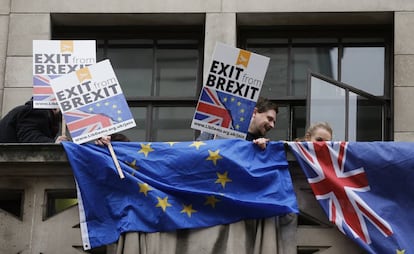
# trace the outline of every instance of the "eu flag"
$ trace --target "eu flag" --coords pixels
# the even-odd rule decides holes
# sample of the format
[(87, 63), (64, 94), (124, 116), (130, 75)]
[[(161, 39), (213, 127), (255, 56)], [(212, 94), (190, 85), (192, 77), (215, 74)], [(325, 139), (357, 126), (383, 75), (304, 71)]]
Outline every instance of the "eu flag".
[(232, 120), (232, 129), (236, 130), (243, 133), (247, 133), (250, 122), (256, 103), (256, 101), (247, 100), (242, 97), (233, 96), (233, 95), (217, 91), (217, 93), (221, 102), (226, 108), (230, 115)]
[(335, 223), (342, 232), (355, 241), (363, 248), (370, 253), (414, 253), (414, 248), (412, 236), (414, 231), (414, 217), (412, 213), (414, 206), (414, 143), (392, 142), (324, 142), (304, 143), (289, 142), (289, 146), (293, 152), (302, 168), (315, 195), (331, 222)]
[(264, 151), (251, 142), (238, 139), (222, 139), (217, 140), (186, 142), (155, 142), (151, 143), (113, 142), (113, 147), (126, 178), (120, 178), (107, 148), (91, 144), (78, 145), (70, 142), (62, 142), (73, 170), (78, 189), (78, 193), (82, 238), (85, 250), (115, 242), (122, 233), (132, 231), (150, 232), (203, 227), (230, 223), (245, 219), (262, 218), (298, 212), (283, 142), (271, 142)]

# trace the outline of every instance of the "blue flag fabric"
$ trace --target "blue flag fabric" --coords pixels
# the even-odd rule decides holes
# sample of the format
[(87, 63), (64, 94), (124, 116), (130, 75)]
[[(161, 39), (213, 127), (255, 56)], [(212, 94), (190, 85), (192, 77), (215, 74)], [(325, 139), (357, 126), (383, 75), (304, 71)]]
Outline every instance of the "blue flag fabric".
[(414, 217), (412, 213), (414, 206), (414, 143), (392, 142), (313, 142), (305, 143), (289, 142), (289, 146), (307, 177), (314, 193), (331, 222), (335, 223), (342, 232), (355, 241), (364, 249), (370, 253), (414, 253), (414, 246), (412, 237), (414, 232)]
[(62, 142), (73, 170), (78, 189), (78, 193), (82, 238), (85, 250), (115, 242), (121, 233), (133, 231), (151, 232), (204, 227), (235, 222), (243, 219), (268, 217), (291, 213), (297, 213), (298, 209), (289, 171), (283, 142), (271, 142), (264, 151), (251, 142), (238, 139), (221, 139), (208, 141), (151, 143), (117, 142), (111, 143), (122, 168), (125, 178), (121, 179), (115, 167), (108, 148), (90, 144), (77, 145), (71, 142)]

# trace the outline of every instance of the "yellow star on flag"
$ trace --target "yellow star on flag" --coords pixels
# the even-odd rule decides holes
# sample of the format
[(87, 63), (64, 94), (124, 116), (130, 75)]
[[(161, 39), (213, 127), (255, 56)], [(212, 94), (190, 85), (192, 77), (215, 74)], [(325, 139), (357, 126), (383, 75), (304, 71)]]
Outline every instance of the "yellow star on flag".
[(147, 183), (143, 183), (139, 184), (140, 189), (139, 192), (140, 193), (144, 193), (145, 196), (147, 196), (148, 191), (153, 190)]
[(215, 151), (208, 150), (209, 154), (209, 157), (205, 160), (209, 160), (213, 161), (214, 165), (218, 164), (217, 163), (217, 159), (218, 160), (223, 158), (219, 155), (220, 150), (219, 149)]
[(196, 147), (197, 151), (201, 145), (206, 145), (204, 142), (200, 141), (195, 141), (189, 146), (192, 147)]
[(396, 254), (405, 254), (405, 250), (396, 250)]
[(228, 174), (227, 170), (225, 173), (221, 174), (217, 172), (218, 179), (214, 182), (216, 183), (220, 183), (223, 187), (224, 189), (227, 182), (231, 182), (232, 180), (227, 176)]
[(166, 142), (164, 143), (168, 143), (171, 147), (175, 144), (180, 142)]
[(216, 204), (216, 203), (220, 201), (220, 200), (215, 197), (214, 195), (211, 195), (206, 197), (206, 203), (205, 201), (204, 205), (211, 205), (214, 209)]
[(182, 211), (181, 209), (181, 213), (187, 213), (188, 217), (191, 217), (192, 213), (197, 212), (197, 210), (192, 209), (192, 205), (191, 204), (187, 206), (185, 205), (182, 206), (184, 207)]
[(157, 197), (158, 201), (157, 205), (155, 206), (157, 207), (161, 207), (164, 212), (166, 211), (166, 208), (172, 206), (169, 202), (168, 204), (168, 197), (166, 197), (162, 199), (159, 197)]
[(140, 153), (144, 153), (145, 157), (147, 157), (149, 153), (150, 152), (155, 151), (151, 148), (151, 144), (150, 143), (148, 144), (140, 144), (141, 146), (141, 150), (137, 152)]
[(136, 160), (131, 161), (133, 162), (126, 162), (129, 166), (136, 170), (138, 170), (139, 169), (137, 165), (136, 167)]

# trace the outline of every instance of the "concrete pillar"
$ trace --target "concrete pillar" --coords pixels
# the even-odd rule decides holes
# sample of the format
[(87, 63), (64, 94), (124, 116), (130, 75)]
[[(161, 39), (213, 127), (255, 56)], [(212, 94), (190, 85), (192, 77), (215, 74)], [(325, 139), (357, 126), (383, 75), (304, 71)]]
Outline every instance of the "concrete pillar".
[(49, 14), (17, 14), (11, 13), (8, 27), (8, 37), (4, 86), (4, 94), (2, 104), (2, 114), (6, 113), (15, 106), (20, 105), (27, 101), (32, 95), (32, 41), (36, 39), (50, 39), (51, 29)]
[(2, 110), (4, 91), (4, 81), (6, 61), (7, 42), (8, 36), (7, 38), (8, 33), (10, 13), (10, 1), (6, 0), (0, 0), (0, 119), (2, 115)]
[(414, 25), (414, 12), (395, 12), (395, 36), (394, 40), (395, 44), (394, 53), (394, 141), (414, 141), (414, 100), (413, 102), (414, 94), (414, 44), (412, 43), (414, 40), (414, 35), (412, 32), (412, 28)]
[(216, 43), (217, 42), (221, 42), (229, 45), (236, 46), (236, 13), (206, 13), (205, 30), (205, 40), (204, 63), (204, 78), (205, 78), (212, 61), (212, 56)]

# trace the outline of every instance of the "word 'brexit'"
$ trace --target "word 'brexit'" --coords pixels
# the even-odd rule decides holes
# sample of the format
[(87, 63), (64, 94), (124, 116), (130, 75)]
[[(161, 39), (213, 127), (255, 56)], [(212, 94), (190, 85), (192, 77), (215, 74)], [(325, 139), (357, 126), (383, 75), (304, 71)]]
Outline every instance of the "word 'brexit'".
[(70, 88), (66, 88), (63, 90), (57, 92), (56, 95), (60, 102), (59, 102), (64, 112), (70, 110), (92, 103), (118, 94), (121, 92), (117, 83), (113, 84), (94, 90), (91, 89), (91, 81), (88, 81), (81, 84), (79, 84)]

